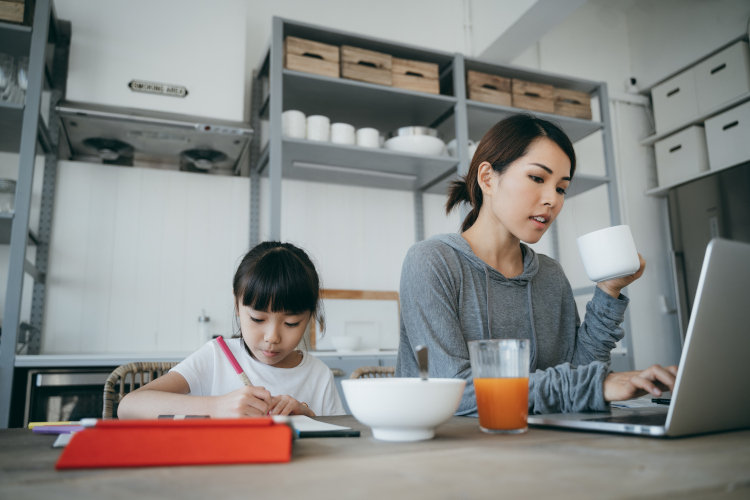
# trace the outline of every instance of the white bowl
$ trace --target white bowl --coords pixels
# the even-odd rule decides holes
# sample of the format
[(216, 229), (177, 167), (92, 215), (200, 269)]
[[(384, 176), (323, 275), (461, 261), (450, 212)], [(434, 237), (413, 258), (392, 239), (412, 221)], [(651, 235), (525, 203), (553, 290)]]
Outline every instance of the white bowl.
[(387, 441), (416, 441), (434, 438), (435, 428), (452, 417), (459, 405), (466, 382), (461, 379), (451, 379), (431, 378), (426, 381), (416, 378), (374, 378), (364, 379), (342, 380), (342, 386), (347, 403), (354, 417), (362, 423), (372, 428), (373, 436), (377, 439)]
[(360, 337), (354, 336), (335, 336), (331, 338), (331, 342), (336, 350), (343, 352), (348, 352), (356, 350), (359, 346), (360, 342)]
[(441, 156), (446, 154), (446, 147), (444, 142), (440, 139), (436, 137), (425, 135), (411, 135), (409, 136), (399, 136), (393, 137), (385, 141), (384, 148), (390, 150), (424, 155), (437, 156)]

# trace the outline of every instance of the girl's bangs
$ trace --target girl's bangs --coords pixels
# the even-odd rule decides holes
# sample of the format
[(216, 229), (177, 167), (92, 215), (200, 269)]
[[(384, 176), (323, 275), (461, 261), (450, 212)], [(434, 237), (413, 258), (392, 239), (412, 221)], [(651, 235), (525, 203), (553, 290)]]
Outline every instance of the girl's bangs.
[(257, 311), (274, 312), (290, 314), (298, 314), (303, 312), (316, 310), (318, 295), (318, 284), (316, 280), (296, 257), (289, 258), (286, 252), (271, 252), (256, 263), (254, 272), (250, 273), (242, 293), (242, 304)]

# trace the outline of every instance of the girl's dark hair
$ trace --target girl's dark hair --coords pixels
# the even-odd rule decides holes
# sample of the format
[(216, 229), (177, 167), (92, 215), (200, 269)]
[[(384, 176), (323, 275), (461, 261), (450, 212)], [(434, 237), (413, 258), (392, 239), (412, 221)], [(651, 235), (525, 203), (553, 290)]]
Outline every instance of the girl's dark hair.
[(494, 171), (501, 174), (516, 160), (527, 154), (532, 143), (539, 138), (547, 138), (557, 144), (569, 158), (571, 163), (570, 175), (571, 179), (575, 171), (576, 163), (575, 151), (570, 140), (562, 129), (551, 122), (523, 113), (512, 115), (499, 122), (489, 129), (480, 142), (472, 160), (467, 174), (461, 179), (451, 182), (445, 213), (448, 214), (462, 202), (468, 202), (473, 208), (462, 223), (461, 232), (465, 231), (473, 225), (477, 218), (483, 202), (483, 196), (477, 180), (479, 165), (484, 162), (490, 163)]
[(238, 267), (233, 280), (233, 292), (236, 302), (256, 310), (294, 314), (311, 311), (311, 318), (321, 325), (321, 332), (324, 328), (324, 320), (320, 303), (320, 280), (314, 264), (303, 250), (289, 243), (283, 243), (276, 241), (269, 241), (258, 244), (244, 256)]

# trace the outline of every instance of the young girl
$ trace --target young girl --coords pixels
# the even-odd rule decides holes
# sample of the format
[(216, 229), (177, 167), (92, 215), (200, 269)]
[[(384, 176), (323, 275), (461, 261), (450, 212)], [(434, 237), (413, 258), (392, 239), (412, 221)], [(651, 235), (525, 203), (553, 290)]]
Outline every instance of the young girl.
[(657, 365), (641, 372), (609, 373), (610, 351), (624, 335), (621, 324), (628, 301), (619, 291), (640, 277), (645, 267), (645, 260), (634, 275), (598, 283), (592, 300), (587, 305), (585, 321), (580, 322), (571, 286), (558, 263), (522, 243), (537, 243), (559, 214), (577, 162), (571, 140), (554, 123), (521, 113), (499, 122), (485, 134), (471, 162), (467, 175), (452, 185), (446, 206), (448, 213), (464, 201), (472, 207), (462, 226), (462, 233), (440, 235), (412, 246), (404, 261), (400, 285), (401, 331), (396, 376), (419, 376), (414, 347), (420, 344), (430, 346), (430, 377), (465, 378), (467, 382), (457, 415), (477, 415), (467, 341), (482, 339), (523, 338), (531, 340), (529, 391), (529, 413), (600, 411), (608, 409), (608, 401), (628, 399), (649, 392), (657, 396), (673, 386), (676, 367), (663, 368)]
[(320, 309), (319, 280), (315, 267), (304, 251), (288, 243), (264, 242), (250, 250), (239, 265), (233, 280), (235, 311), (239, 319), (240, 333), (226, 343), (253, 385), (245, 387), (216, 341), (209, 342), (166, 374), (124, 397), (118, 408), (118, 418), (155, 418), (163, 414), (206, 415), (216, 418), (251, 417), (271, 415), (341, 415), (345, 413), (330, 370), (323, 362), (305, 352), (296, 350), (311, 319), (324, 323)]

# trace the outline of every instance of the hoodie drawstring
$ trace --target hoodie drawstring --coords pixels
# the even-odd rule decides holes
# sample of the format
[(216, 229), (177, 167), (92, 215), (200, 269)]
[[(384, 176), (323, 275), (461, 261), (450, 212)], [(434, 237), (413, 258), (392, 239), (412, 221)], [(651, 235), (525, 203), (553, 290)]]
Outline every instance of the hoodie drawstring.
[(535, 329), (535, 325), (533, 312), (532, 297), (531, 280), (527, 282), (527, 293), (528, 305), (532, 337), (531, 357), (530, 364), (530, 370), (532, 373), (536, 371), (537, 359), (537, 341)]
[(484, 340), (488, 340), (492, 339), (491, 332), (491, 318), (490, 295), (490, 280), (489, 273), (487, 267), (484, 268), (486, 279), (487, 301), (487, 336)]

